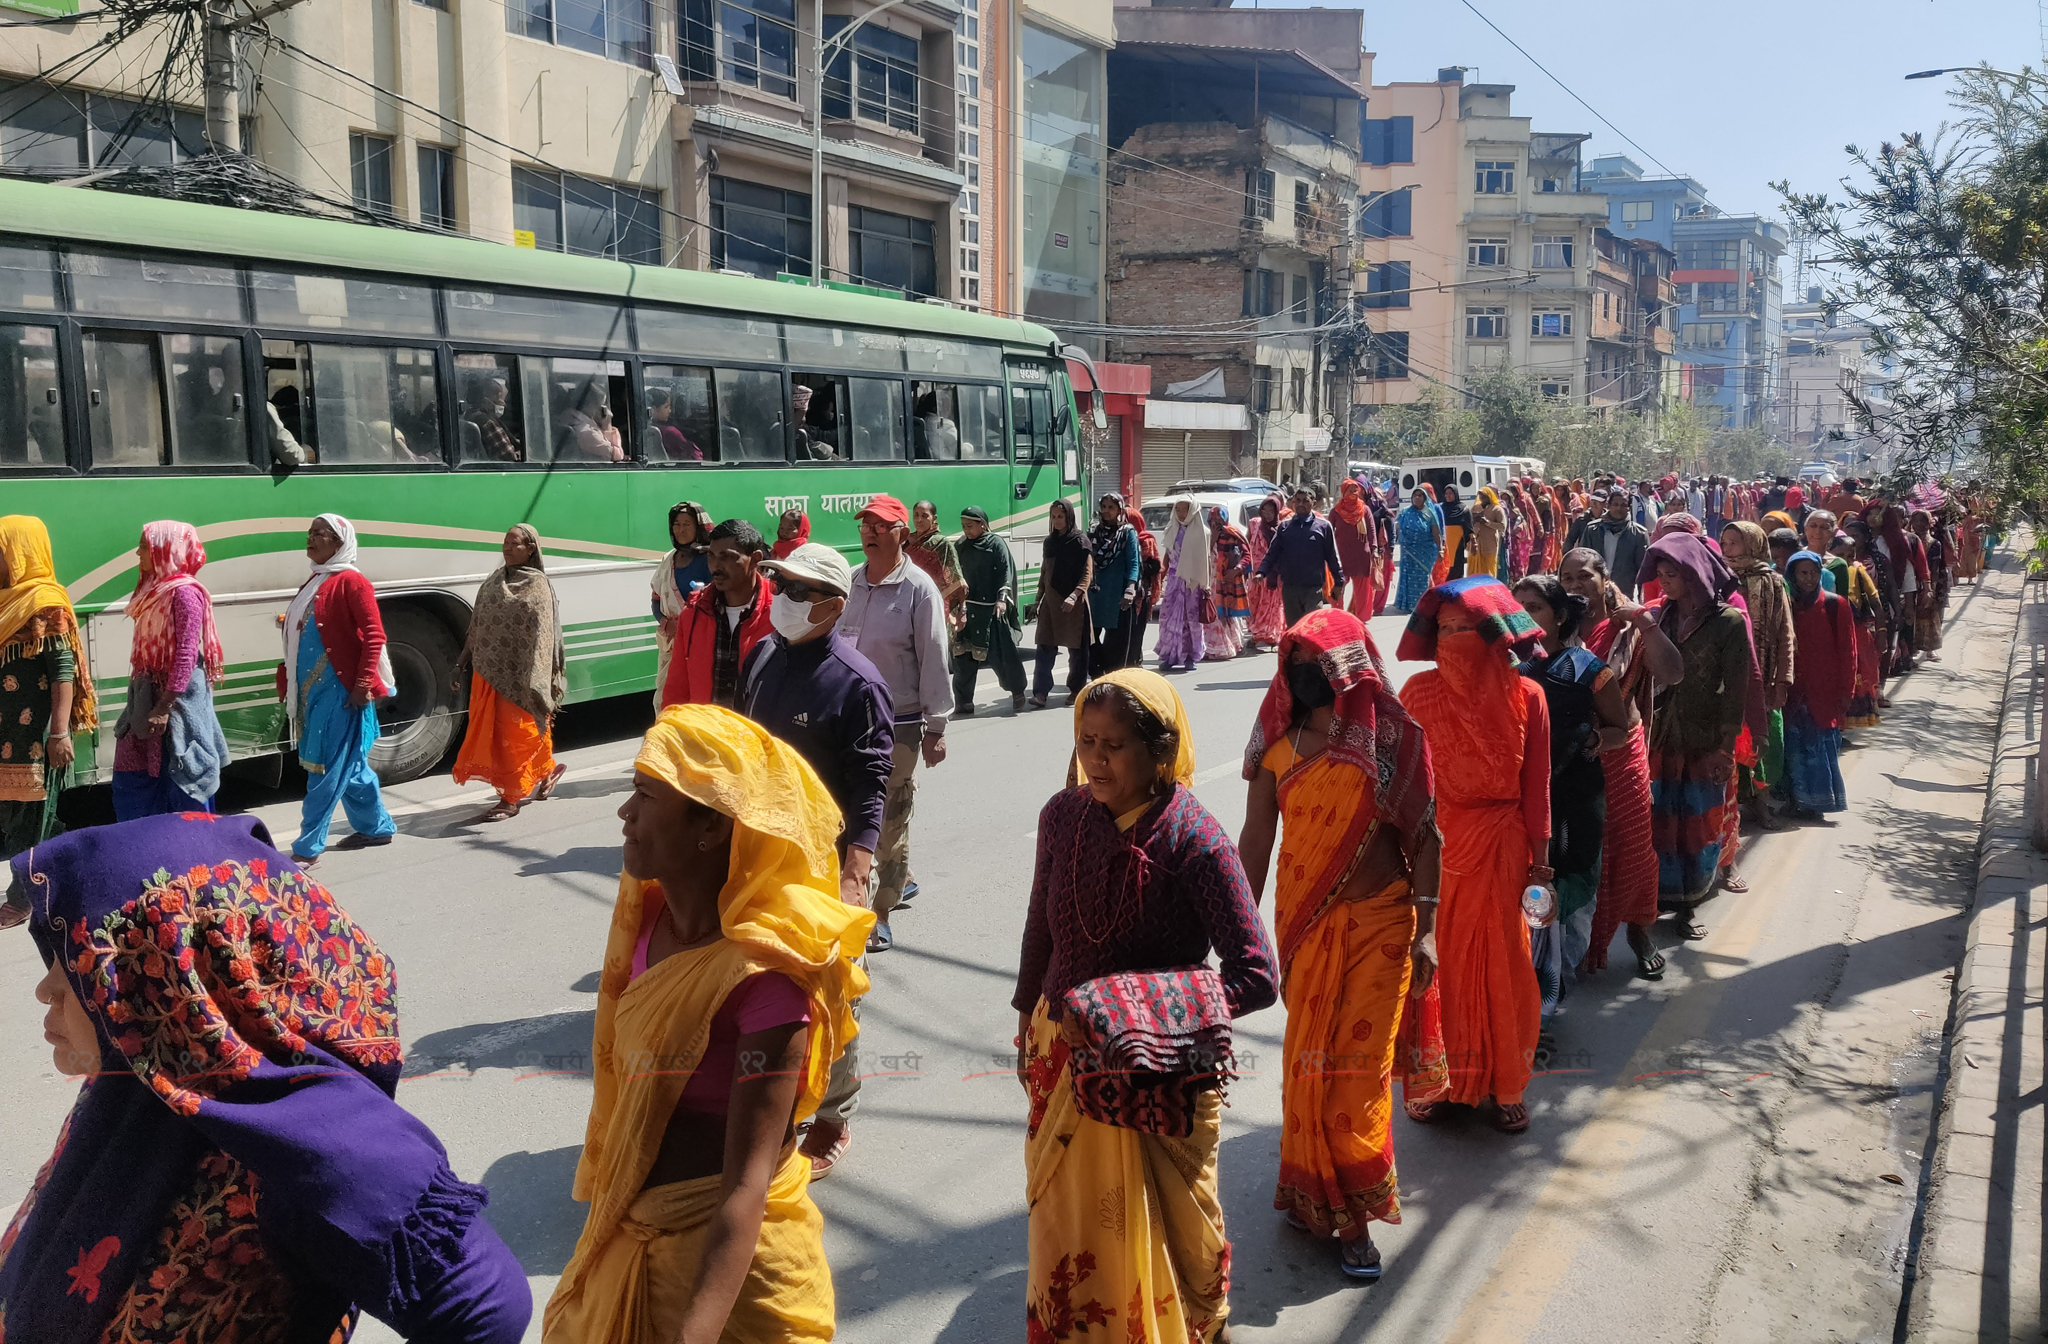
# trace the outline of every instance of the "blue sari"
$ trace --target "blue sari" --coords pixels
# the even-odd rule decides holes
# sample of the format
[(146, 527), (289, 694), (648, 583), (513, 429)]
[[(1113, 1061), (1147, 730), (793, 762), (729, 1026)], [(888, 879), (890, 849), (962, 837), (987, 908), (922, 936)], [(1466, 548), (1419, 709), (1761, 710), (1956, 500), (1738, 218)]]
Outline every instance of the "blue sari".
[(317, 858), (324, 851), (334, 809), (339, 803), (356, 833), (372, 838), (391, 836), (396, 825), (382, 803), (378, 780), (367, 759), (379, 733), (374, 707), (351, 705), (349, 688), (343, 684), (328, 661), (316, 622), (309, 613), (298, 642), (297, 687), (298, 755), (308, 777), (300, 837), (292, 844), (292, 855), (302, 860)]
[(1430, 578), (1440, 550), (1433, 515), (1425, 515), (1411, 504), (1401, 510), (1396, 524), (1400, 559), (1400, 578), (1393, 607), (1397, 611), (1410, 612), (1430, 585)]

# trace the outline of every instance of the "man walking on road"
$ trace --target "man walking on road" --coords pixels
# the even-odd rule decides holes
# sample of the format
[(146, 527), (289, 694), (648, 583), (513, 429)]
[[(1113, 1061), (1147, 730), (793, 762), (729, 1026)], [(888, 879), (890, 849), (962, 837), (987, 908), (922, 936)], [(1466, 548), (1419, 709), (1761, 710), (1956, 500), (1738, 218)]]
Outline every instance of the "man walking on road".
[[(852, 568), (834, 548), (806, 542), (783, 559), (762, 561), (761, 569), (775, 590), (771, 608), (775, 632), (755, 646), (741, 673), (738, 711), (796, 748), (817, 773), (841, 811), (844, 825), (839, 837), (842, 900), (866, 908), (892, 771), (892, 713), (889, 689), (878, 671), (835, 626), (852, 585)], [(812, 1179), (824, 1178), (850, 1145), (850, 1117), (856, 1108), (859, 1089), (856, 1040), (849, 1043), (833, 1066), (827, 1092), (803, 1139), (802, 1152), (812, 1163)]]
[(1281, 589), (1285, 624), (1291, 628), (1303, 615), (1323, 607), (1324, 576), (1327, 571), (1333, 592), (1342, 588), (1345, 578), (1331, 525), (1314, 512), (1314, 498), (1307, 486), (1296, 487), (1291, 498), (1292, 514), (1278, 529), (1258, 572), (1269, 588)]
[(857, 516), (866, 565), (853, 572), (852, 588), (839, 623), (840, 632), (878, 669), (889, 688), (894, 714), (893, 764), (877, 853), (878, 868), (874, 904), (877, 922), (867, 946), (870, 952), (888, 951), (894, 943), (889, 919), (896, 908), (915, 894), (915, 884), (909, 883), (909, 834), (916, 785), (913, 773), (921, 757), (927, 768), (936, 768), (946, 757), (945, 729), (954, 707), (947, 652), (948, 642), (944, 604), (936, 584), (907, 556), (908, 511), (900, 499), (877, 494)]
[(1630, 519), (1632, 501), (1626, 489), (1616, 487), (1607, 494), (1605, 516), (1598, 517), (1588, 514), (1573, 537), (1568, 538), (1568, 548), (1583, 547), (1601, 553), (1608, 575), (1632, 599), (1638, 589), (1637, 576), (1648, 547), (1648, 532)]
[(771, 631), (769, 583), (756, 569), (768, 548), (758, 529), (744, 519), (729, 519), (710, 529), (707, 561), (712, 579), (688, 598), (678, 619), (662, 705), (693, 703), (733, 707), (739, 669), (749, 653)]

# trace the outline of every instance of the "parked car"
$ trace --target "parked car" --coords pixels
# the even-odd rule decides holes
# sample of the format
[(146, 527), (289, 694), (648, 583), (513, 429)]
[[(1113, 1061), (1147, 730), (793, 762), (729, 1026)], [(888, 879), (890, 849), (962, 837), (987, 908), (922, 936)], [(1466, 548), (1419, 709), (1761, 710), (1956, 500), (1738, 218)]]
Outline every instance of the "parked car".
[(1177, 481), (1170, 487), (1169, 494), (1235, 493), (1251, 493), (1263, 496), (1280, 488), (1274, 483), (1257, 477), (1240, 477), (1226, 479)]
[[(1191, 494), (1206, 518), (1210, 509), (1221, 507), (1238, 527), (1245, 529), (1256, 515), (1264, 496), (1238, 492), (1210, 491), (1182, 491), (1181, 494)], [(1175, 496), (1162, 496), (1147, 500), (1139, 507), (1149, 531), (1160, 535), (1170, 518)]]

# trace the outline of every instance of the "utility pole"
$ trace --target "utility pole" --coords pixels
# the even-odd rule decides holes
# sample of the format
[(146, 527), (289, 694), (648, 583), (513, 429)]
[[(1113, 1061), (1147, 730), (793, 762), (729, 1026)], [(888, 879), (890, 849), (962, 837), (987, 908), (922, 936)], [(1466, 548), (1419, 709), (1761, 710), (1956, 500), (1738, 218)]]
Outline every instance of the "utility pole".
[(207, 0), (203, 11), (202, 62), (205, 103), (205, 137), (211, 149), (217, 155), (243, 152), (240, 137), (240, 109), (235, 46), (239, 34), (303, 0), (276, 0), (238, 18), (234, 0)]

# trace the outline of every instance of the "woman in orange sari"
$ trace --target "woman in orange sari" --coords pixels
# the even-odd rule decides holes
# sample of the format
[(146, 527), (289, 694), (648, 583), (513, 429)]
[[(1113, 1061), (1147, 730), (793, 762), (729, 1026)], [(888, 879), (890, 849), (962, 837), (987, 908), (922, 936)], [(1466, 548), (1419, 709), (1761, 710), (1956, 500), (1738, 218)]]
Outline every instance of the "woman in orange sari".
[(1403, 661), (1435, 661), (1436, 667), (1413, 675), (1399, 699), (1429, 738), (1442, 847), (1441, 903), (1437, 928), (1440, 974), (1401, 1023), (1402, 1040), (1418, 1062), (1444, 1051), (1449, 1073), (1438, 1094), (1411, 1085), (1403, 1091), (1411, 1119), (1433, 1121), (1444, 1102), (1478, 1107), (1491, 1097), (1503, 1133), (1523, 1133), (1530, 1122), (1523, 1100), (1540, 1031), (1540, 999), (1520, 897), (1526, 885), (1549, 885), (1549, 721), (1542, 690), (1516, 671), (1515, 652), (1541, 635), (1505, 584), (1483, 575), (1440, 586), (1423, 596), (1397, 650)]
[(519, 524), (508, 530), (502, 543), (503, 565), (480, 586), (464, 648), (453, 676), (459, 694), (467, 676), (470, 698), (467, 730), (452, 772), (457, 784), (480, 778), (498, 790), (499, 798), (477, 821), (498, 822), (517, 814), (527, 801), (546, 801), (566, 771), (552, 756), (551, 721), (566, 697), (564, 648), (556, 597), (545, 574), (539, 536), (531, 525)]
[(1275, 924), (1287, 1017), (1280, 1172), (1275, 1204), (1295, 1227), (1340, 1242), (1340, 1267), (1347, 1276), (1376, 1281), (1382, 1259), (1369, 1234), (1369, 1221), (1400, 1222), (1391, 1128), (1396, 1033), (1405, 1001), (1435, 977), (1434, 927), (1440, 860), (1427, 747), (1422, 733), (1391, 692), (1365, 625), (1348, 613), (1322, 609), (1303, 618), (1287, 635), (1244, 762), (1250, 797), (1239, 847), (1255, 898), (1262, 894), (1276, 834), (1285, 829), (1275, 881)]

